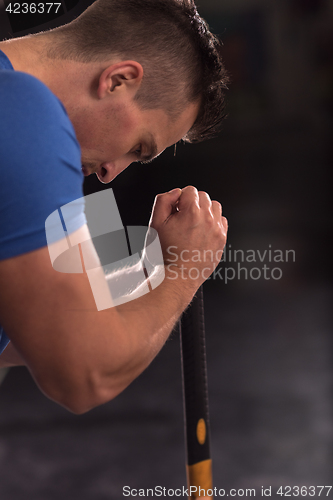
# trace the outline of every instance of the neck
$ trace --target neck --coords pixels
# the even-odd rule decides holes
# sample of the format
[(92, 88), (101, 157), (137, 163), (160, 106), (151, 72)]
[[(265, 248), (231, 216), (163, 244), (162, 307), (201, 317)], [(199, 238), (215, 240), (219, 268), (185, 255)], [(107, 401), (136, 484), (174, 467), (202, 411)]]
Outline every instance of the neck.
[[(68, 89), (75, 88), (78, 90), (83, 90), (88, 91), (88, 82), (92, 80), (95, 68), (90, 65), (78, 63), (72, 61), (59, 59), (51, 59), (47, 57), (48, 48), (48, 44), (52, 43), (52, 39), (48, 40), (48, 35), (29, 35), (21, 38), (0, 42), (0, 48), (7, 56), (13, 66), (14, 70), (27, 73), (37, 78), (45, 84), (65, 104)], [(66, 74), (66, 78), (62, 77)]]
[(43, 54), (44, 43), (39, 36), (39, 43), (37, 43), (33, 36), (26, 36), (26, 37), (0, 42), (0, 48), (7, 56), (10, 60), (14, 68), (14, 70), (28, 73), (42, 80), (41, 76), (41, 61), (44, 59)]

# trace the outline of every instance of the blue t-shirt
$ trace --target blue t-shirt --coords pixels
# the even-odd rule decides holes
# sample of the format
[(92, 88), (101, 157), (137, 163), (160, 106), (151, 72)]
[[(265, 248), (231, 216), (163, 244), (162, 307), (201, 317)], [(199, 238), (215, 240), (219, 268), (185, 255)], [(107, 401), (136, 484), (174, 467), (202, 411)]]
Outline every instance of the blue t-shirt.
[[(66, 204), (83, 197), (82, 187), (84, 178), (81, 168), (81, 152), (73, 127), (61, 102), (43, 83), (34, 77), (25, 73), (14, 71), (12, 64), (5, 54), (0, 50), (0, 260), (20, 255), (46, 246), (45, 221), (50, 214)], [(86, 221), (83, 209), (71, 224), (72, 230), (79, 229)], [(8, 343), (9, 339), (0, 326), (0, 354)]]

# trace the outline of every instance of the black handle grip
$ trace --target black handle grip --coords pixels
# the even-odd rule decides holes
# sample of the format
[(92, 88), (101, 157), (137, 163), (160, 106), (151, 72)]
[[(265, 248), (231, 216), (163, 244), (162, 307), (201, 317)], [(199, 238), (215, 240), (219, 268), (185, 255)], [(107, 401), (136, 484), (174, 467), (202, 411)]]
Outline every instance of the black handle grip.
[(181, 352), (182, 356), (183, 387), (185, 419), (185, 428), (187, 455), (187, 464), (190, 466), (210, 459), (210, 439), (209, 418), (207, 377), (206, 356), (203, 291), (201, 286), (195, 296), (191, 304), (183, 314), (180, 321)]

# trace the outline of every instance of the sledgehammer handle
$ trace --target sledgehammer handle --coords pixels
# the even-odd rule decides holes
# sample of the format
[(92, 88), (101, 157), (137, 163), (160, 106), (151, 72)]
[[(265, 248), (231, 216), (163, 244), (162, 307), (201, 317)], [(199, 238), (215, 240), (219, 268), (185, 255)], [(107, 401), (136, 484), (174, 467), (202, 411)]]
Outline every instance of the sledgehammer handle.
[(180, 320), (180, 335), (183, 383), (184, 418), (187, 459), (187, 476), (189, 492), (192, 486), (189, 498), (193, 500), (199, 497), (199, 488), (201, 488), (201, 496), (205, 496), (205, 492), (212, 489), (212, 463), (210, 451), (210, 440), (208, 394), (206, 356), (205, 331), (203, 297), (203, 290), (201, 286), (188, 309), (184, 312)]

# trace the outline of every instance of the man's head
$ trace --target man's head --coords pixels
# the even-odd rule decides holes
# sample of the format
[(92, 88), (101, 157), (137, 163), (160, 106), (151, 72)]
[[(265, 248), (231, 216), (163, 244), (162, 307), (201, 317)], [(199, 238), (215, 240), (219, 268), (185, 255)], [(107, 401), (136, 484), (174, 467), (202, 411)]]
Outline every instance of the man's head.
[[(72, 61), (88, 67), (92, 65), (103, 69), (91, 86), (91, 93), (95, 91), (100, 102), (95, 102), (94, 108), (76, 103), (69, 111), (81, 145), (87, 173), (98, 170), (100, 179), (108, 182), (112, 176), (102, 174), (101, 165), (113, 164), (114, 158), (94, 155), (94, 143), (103, 134), (108, 135), (112, 142), (119, 131), (119, 141), (126, 133), (130, 135), (132, 128), (141, 124), (141, 129), (154, 136), (154, 129), (162, 138), (155, 141), (158, 153), (170, 145), (182, 139), (187, 142), (198, 142), (215, 135), (224, 114), (224, 94), (227, 78), (221, 59), (221, 44), (216, 37), (209, 32), (207, 25), (199, 15), (193, 0), (97, 0), (74, 21), (43, 35), (47, 41), (47, 57), (54, 60)], [(134, 153), (140, 145), (139, 135), (135, 144), (126, 141), (127, 153)], [(130, 158), (126, 158), (116, 169), (118, 173), (136, 159)], [(89, 130), (92, 120), (98, 121), (95, 131)], [(98, 130), (97, 125), (103, 126), (104, 130)], [(165, 133), (157, 131), (163, 127)]]

